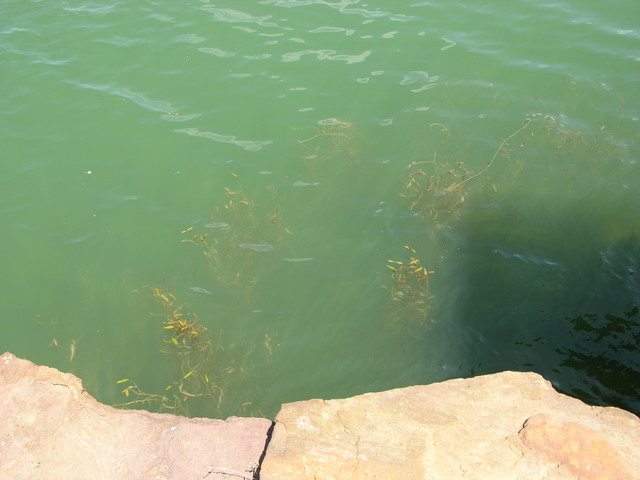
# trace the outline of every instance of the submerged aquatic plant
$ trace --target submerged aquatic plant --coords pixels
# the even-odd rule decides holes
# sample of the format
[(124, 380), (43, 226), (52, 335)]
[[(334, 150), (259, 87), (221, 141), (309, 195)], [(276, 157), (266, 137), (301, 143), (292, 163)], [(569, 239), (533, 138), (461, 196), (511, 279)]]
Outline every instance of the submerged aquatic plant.
[(616, 137), (614, 130), (602, 124), (596, 132), (589, 132), (589, 136), (568, 125), (569, 119), (560, 119), (548, 114), (536, 113), (530, 116), (529, 121), (535, 121), (542, 124), (542, 128), (538, 131), (529, 132), (527, 140), (532, 142), (536, 139), (541, 139), (540, 145), (545, 145), (550, 149), (549, 154), (561, 157), (569, 156), (579, 158), (581, 162), (590, 161), (599, 166), (607, 159), (621, 160), (629, 155), (628, 144)]
[[(464, 204), (468, 189), (463, 182), (468, 174), (463, 162), (459, 162), (454, 166), (450, 168), (436, 162), (435, 153), (433, 162), (413, 162), (406, 167), (413, 170), (407, 177), (404, 194), (410, 201), (409, 210), (433, 221), (437, 221), (443, 216), (448, 215), (457, 217), (459, 208)], [(435, 166), (433, 174), (426, 173), (422, 168), (414, 169), (412, 168), (421, 163), (431, 163)], [(439, 222), (437, 226), (443, 224)]]
[(387, 266), (391, 271), (391, 276), (394, 282), (391, 287), (384, 287), (389, 289), (393, 303), (392, 309), (389, 319), (389, 325), (400, 330), (408, 328), (412, 326), (425, 327), (428, 321), (432, 321), (429, 315), (432, 297), (430, 293), (430, 276), (436, 272), (428, 269), (417, 256), (417, 252), (408, 244), (403, 247), (411, 253), (406, 261), (388, 260)]
[[(199, 401), (198, 406), (204, 405), (207, 410), (221, 411), (226, 391), (234, 385), (236, 386), (249, 376), (252, 363), (250, 357), (253, 352), (251, 348), (240, 351), (240, 345), (223, 345), (221, 331), (215, 344), (208, 329), (201, 323), (197, 315), (189, 310), (187, 304), (178, 304), (174, 295), (165, 289), (153, 286), (143, 289), (151, 294), (148, 298), (161, 306), (162, 312), (158, 314), (162, 317), (163, 341), (165, 345), (162, 352), (175, 357), (179, 371), (178, 377), (167, 386), (161, 394), (144, 392), (132, 379), (121, 379), (117, 383), (126, 384), (122, 392), (128, 400), (115, 406), (122, 407), (143, 407), (159, 411), (164, 411), (189, 416), (192, 404)], [(273, 353), (271, 343), (273, 335), (266, 332), (264, 346), (265, 353), (269, 358)], [(250, 405), (244, 403), (238, 413), (246, 413)]]
[(125, 379), (118, 382), (128, 384), (121, 392), (128, 398), (133, 394), (135, 398), (119, 406), (129, 406), (142, 405), (148, 407), (154, 405), (161, 411), (170, 411), (178, 414), (189, 415), (188, 400), (197, 397), (211, 397), (219, 408), (222, 397), (222, 393), (217, 377), (212, 371), (217, 346), (213, 344), (208, 330), (199, 320), (195, 313), (189, 312), (187, 304), (177, 304), (175, 295), (158, 287), (151, 286), (144, 289), (151, 292), (150, 299), (162, 306), (163, 328), (165, 335), (162, 341), (169, 346), (162, 351), (177, 358), (181, 377), (166, 387), (163, 394), (147, 394), (133, 381)]
[(339, 162), (343, 165), (345, 161), (356, 165), (360, 160), (360, 143), (356, 126), (353, 123), (343, 120), (333, 118), (321, 121), (321, 128), (315, 130), (311, 136), (296, 141), (303, 147), (303, 158), (306, 165), (312, 169), (326, 167), (328, 162), (337, 161), (333, 166)]
[(232, 189), (224, 188), (226, 198), (222, 206), (215, 209), (214, 221), (205, 225), (206, 231), (198, 233), (193, 226), (182, 231), (183, 234), (188, 234), (192, 237), (181, 241), (196, 244), (201, 248), (219, 284), (230, 293), (236, 295), (249, 293), (258, 280), (254, 268), (257, 253), (265, 253), (274, 250), (274, 245), (282, 242), (285, 236), (292, 233), (283, 224), (279, 209), (275, 201), (276, 193), (275, 187), (269, 186), (267, 190), (273, 200), (263, 204), (257, 203), (250, 199), (241, 188)]
[[(445, 227), (447, 218), (459, 218), (462, 208), (471, 192), (470, 182), (479, 177), (486, 178), (485, 174), (493, 165), (498, 156), (502, 154), (509, 158), (507, 148), (508, 142), (527, 128), (532, 119), (527, 119), (523, 125), (503, 140), (485, 166), (478, 171), (473, 172), (460, 160), (453, 161), (437, 157), (439, 152), (433, 152), (433, 160), (413, 161), (406, 168), (410, 170), (405, 182), (403, 196), (409, 199), (409, 210), (432, 222), (434, 229)], [(452, 139), (448, 128), (438, 122), (430, 125), (429, 130), (445, 135), (440, 145), (446, 144)], [(497, 187), (491, 183), (491, 189), (495, 191)]]

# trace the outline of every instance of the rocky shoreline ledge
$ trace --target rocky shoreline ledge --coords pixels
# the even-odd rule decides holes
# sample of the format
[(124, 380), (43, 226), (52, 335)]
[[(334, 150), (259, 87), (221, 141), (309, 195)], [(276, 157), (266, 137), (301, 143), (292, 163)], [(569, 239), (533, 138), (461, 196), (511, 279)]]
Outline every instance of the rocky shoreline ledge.
[(0, 355), (0, 480), (41, 479), (101, 479), (268, 480), (413, 480), (494, 479), (499, 480), (640, 479), (640, 418), (619, 408), (592, 407), (576, 399), (557, 393), (539, 374), (509, 372), (366, 394), (342, 400), (310, 400), (283, 405), (275, 420), (232, 417), (226, 420), (182, 417), (136, 410), (121, 410), (99, 403), (84, 389), (80, 378), (6, 354)]

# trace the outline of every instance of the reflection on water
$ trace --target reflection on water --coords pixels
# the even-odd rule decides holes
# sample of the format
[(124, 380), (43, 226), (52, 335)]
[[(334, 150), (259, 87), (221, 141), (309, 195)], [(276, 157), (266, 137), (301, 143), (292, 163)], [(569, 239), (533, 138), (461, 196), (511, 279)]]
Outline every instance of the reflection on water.
[(584, 314), (569, 320), (573, 327), (574, 341), (570, 347), (561, 347), (558, 351), (564, 359), (560, 362), (560, 367), (570, 369), (588, 375), (592, 382), (569, 385), (567, 393), (585, 400), (590, 404), (607, 405), (618, 405), (636, 414), (640, 414), (640, 360), (637, 350), (640, 343), (640, 322), (639, 307), (635, 305), (633, 309), (619, 316), (611, 314)]
[[(592, 271), (583, 272), (593, 284), (586, 288), (596, 300), (584, 302), (585, 313), (565, 319), (570, 325), (570, 342), (555, 347), (560, 356), (560, 371), (568, 370), (572, 372), (563, 388), (571, 394), (600, 405), (617, 405), (640, 415), (640, 357), (637, 352), (640, 341), (640, 277), (639, 273), (640, 257), (640, 239), (635, 234), (599, 252)], [(600, 308), (595, 308), (600, 302)]]

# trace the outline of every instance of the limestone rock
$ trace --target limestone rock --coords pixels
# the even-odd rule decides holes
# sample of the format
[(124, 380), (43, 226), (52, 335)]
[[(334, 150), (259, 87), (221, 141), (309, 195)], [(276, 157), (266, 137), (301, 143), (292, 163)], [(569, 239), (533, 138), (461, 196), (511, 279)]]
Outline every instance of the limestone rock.
[(138, 410), (120, 410), (99, 403), (85, 391), (80, 380), (75, 376), (17, 358), (6, 352), (0, 358), (0, 480), (43, 479), (49, 480), (184, 479), (194, 480), (249, 479), (262, 454), (272, 422), (266, 419), (232, 417), (225, 421), (199, 418), (192, 419), (166, 414), (155, 414)]
[(534, 373), (504, 372), (497, 374), (367, 394), (341, 400), (313, 400), (282, 405), (261, 469), (261, 480), (455, 480), (459, 479), (534, 480), (640, 480), (640, 419), (631, 413), (615, 408), (591, 407), (576, 399), (557, 393), (546, 380)]

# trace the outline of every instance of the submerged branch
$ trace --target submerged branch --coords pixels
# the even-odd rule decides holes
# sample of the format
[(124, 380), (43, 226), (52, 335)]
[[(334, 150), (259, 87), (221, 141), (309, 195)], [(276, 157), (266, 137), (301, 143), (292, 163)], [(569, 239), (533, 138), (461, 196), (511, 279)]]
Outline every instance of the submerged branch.
[(532, 120), (527, 118), (523, 126), (503, 140), (498, 148), (495, 152), (491, 159), (485, 167), (479, 172), (467, 178), (456, 184), (448, 186), (444, 191), (450, 192), (455, 190), (467, 182), (477, 177), (482, 175), (489, 169), (500, 152), (504, 147), (507, 143), (510, 140), (528, 127)]

